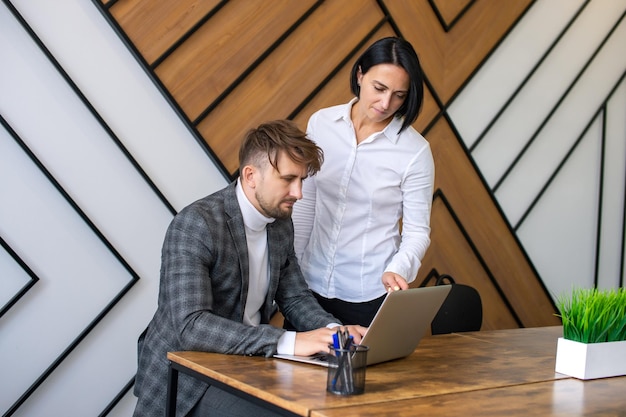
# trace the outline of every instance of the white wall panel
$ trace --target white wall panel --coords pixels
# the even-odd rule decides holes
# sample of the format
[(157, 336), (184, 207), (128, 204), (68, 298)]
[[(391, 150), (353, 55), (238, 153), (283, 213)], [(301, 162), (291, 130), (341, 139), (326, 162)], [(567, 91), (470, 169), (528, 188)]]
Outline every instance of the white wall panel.
[(624, 259), (622, 240), (626, 231), (623, 224), (624, 220), (626, 192), (626, 123), (624, 123), (624, 115), (626, 115), (626, 80), (623, 80), (611, 100), (607, 103), (606, 116), (606, 139), (604, 181), (605, 189), (602, 202), (602, 216), (598, 278), (599, 288), (614, 288), (619, 286), (619, 279), (624, 267), (622, 263)]
[[(523, 19), (506, 38), (503, 43), (483, 65), (478, 72), (449, 106), (448, 111), (466, 146), (471, 148), (491, 121), (502, 108), (538, 63), (562, 30), (583, 4), (584, 0), (552, 0), (548, 1), (539, 1), (527, 11)], [(492, 168), (487, 160), (480, 166), (487, 176)], [(511, 130), (525, 127), (519, 122), (520, 126), (516, 125), (511, 126)], [(501, 139), (506, 144), (506, 138)], [(502, 146), (506, 152), (506, 147)]]
[[(612, 7), (607, 7), (604, 1), (590, 3), (566, 33), (508, 108), (472, 153), (488, 183), (493, 187), (498, 183), (527, 143), (540, 128), (545, 120), (551, 113), (600, 44), (610, 28), (620, 16), (619, 11), (624, 5), (619, 2), (611, 2)], [(568, 112), (569, 122), (585, 123), (581, 118), (572, 118)], [(621, 62), (615, 62), (613, 68), (622, 68)], [(610, 83), (613, 78), (605, 77), (603, 83)], [(501, 47), (508, 50), (506, 42)], [(551, 161), (550, 155), (546, 155), (547, 160)], [(564, 136), (568, 132), (559, 132)], [(561, 126), (559, 120), (556, 125)]]
[[(14, 416), (87, 416), (100, 414), (134, 376), (136, 368), (136, 339), (154, 313), (157, 299), (160, 250), (166, 228), (173, 214), (157, 194), (162, 194), (175, 211), (227, 184), (223, 176), (143, 71), (91, 1), (17, 0), (0, 4), (0, 113), (127, 264), (130, 272), (2, 127), (0, 134), (0, 235), (40, 279), (0, 320), (0, 355), (13, 358), (0, 371), (0, 410), (3, 414), (49, 366), (57, 366), (16, 412)], [(623, 80), (608, 103), (606, 131), (602, 130), (602, 118), (593, 115), (626, 70), (626, 23), (617, 30), (495, 194), (512, 224), (520, 219), (574, 141), (583, 134), (581, 142), (519, 228), (518, 237), (551, 293), (557, 294), (574, 284), (593, 286), (600, 186), (601, 140), (606, 139), (599, 286), (615, 287), (624, 256), (621, 244), (623, 223), (626, 168), (626, 84)], [(626, 0), (593, 0), (486, 136), (476, 143), (480, 135), (583, 4), (583, 0), (538, 0), (447, 110), (489, 184), (497, 183), (610, 29), (626, 10)], [(0, 247), (0, 306), (4, 304), (31, 279), (10, 254)], [(70, 77), (70, 82), (62, 77), (8, 9), (12, 3)], [(108, 416), (131, 416), (136, 401), (129, 391)], [(113, 140), (117, 138), (148, 178), (148, 182)], [(140, 278), (122, 298), (120, 293), (135, 275)], [(584, 125), (593, 120), (593, 126), (583, 135)], [(59, 356), (75, 344), (64, 360)]]
[[(0, 248), (0, 271), (2, 271), (2, 279), (0, 279), (0, 308), (2, 308), (8, 304), (19, 291), (31, 281), (31, 277), (19, 265), (4, 248)], [(7, 159), (8, 155), (0, 154), (0, 166), (12, 166)], [(5, 132), (0, 130), (0, 139)], [(2, 188), (0, 192), (3, 196), (5, 190)], [(7, 170), (0, 169), (0, 173)]]
[[(586, 69), (579, 80), (567, 94), (559, 106), (511, 172), (496, 192), (496, 196), (511, 223), (515, 225), (557, 167), (603, 103), (608, 97), (626, 67), (626, 56), (623, 52), (623, 47), (626, 42), (626, 22), (622, 22), (618, 28)], [(588, 164), (599, 163), (599, 159), (590, 158)]]
[[(597, 212), (598, 181), (601, 133), (601, 122), (599, 118), (594, 124), (543, 197), (518, 231), (518, 235), (549, 291), (554, 297), (572, 289), (573, 285), (587, 288), (593, 286), (595, 243), (595, 232)], [(588, 161), (598, 161), (595, 164)]]
[[(11, 246), (40, 278), (36, 285), (3, 317), (0, 344), (0, 354), (11, 359), (5, 362), (0, 378), (3, 387), (2, 405), (5, 409), (11, 400), (26, 389), (58, 357), (101, 311), (107, 304), (131, 279), (130, 274), (119, 264), (108, 250), (17, 146), (3, 137), (1, 152), (15, 163), (11, 165), (4, 165), (1, 173), (4, 200), (0, 210), (0, 218), (13, 220), (1, 223), (0, 232)], [(19, 176), (12, 175), (5, 167), (18, 168)]]
[[(626, 1), (590, 1), (570, 26), (566, 27), (583, 2), (538, 0), (450, 106), (449, 113), (462, 138), (512, 226), (519, 227), (518, 236), (550, 292), (555, 295), (573, 285), (595, 285), (597, 261), (599, 287), (614, 287), (619, 284), (623, 246), (626, 134), (623, 87), (613, 93), (626, 71), (626, 24), (623, 20)], [(598, 109), (610, 98), (609, 110), (606, 114), (607, 126), (604, 132)], [(602, 139), (606, 141), (604, 183), (600, 184)], [(598, 222), (599, 198), (601, 191), (603, 196), (601, 224)], [(528, 80), (516, 96), (511, 96), (526, 76)], [(541, 63), (540, 57), (554, 42), (554, 47)], [(602, 44), (616, 23), (620, 23), (606, 43)], [(488, 127), (499, 110), (503, 113)], [(534, 73), (529, 72), (535, 64), (540, 64)], [(503, 107), (509, 97), (514, 97), (508, 106)], [(571, 151), (579, 138), (582, 144)], [(586, 132), (589, 122), (593, 126)]]
[(13, 2), (61, 64), (118, 136), (177, 210), (225, 185), (226, 181), (198, 144), (189, 139), (190, 133), (179, 119), (173, 114), (171, 109), (94, 5), (87, 1), (75, 1), (51, 2), (43, 0), (20, 0)]
[[(50, 2), (40, 1), (14, 1), (15, 6), (72, 80), (64, 79), (4, 5), (0, 6), (0, 72), (0, 112), (76, 203), (141, 279), (106, 315), (103, 310), (133, 278), (19, 148), (5, 130), (1, 133), (3, 166), (2, 199), (11, 201), (1, 207), (0, 234), (42, 279), (0, 320), (0, 351), (17, 359), (2, 372), (0, 407), (5, 412), (49, 366), (58, 366), (13, 415), (53, 415), (82, 416), (99, 414), (134, 376), (136, 365), (136, 340), (156, 308), (161, 243), (172, 214), (118, 147), (88, 107), (92, 106), (176, 210), (226, 184), (225, 179), (154, 87), (92, 3), (80, 1)], [(17, 282), (2, 288), (3, 300), (11, 298), (20, 282), (30, 278), (20, 268), (10, 276)], [(115, 411), (121, 415), (131, 415), (135, 399), (130, 392)], [(90, 331), (63, 361), (58, 356), (86, 331)], [(95, 319), (101, 320), (92, 330), (86, 328)], [(79, 92), (87, 96), (88, 104), (80, 101)], [(16, 265), (10, 256), (2, 265)], [(71, 83), (78, 85), (79, 94), (70, 88)]]

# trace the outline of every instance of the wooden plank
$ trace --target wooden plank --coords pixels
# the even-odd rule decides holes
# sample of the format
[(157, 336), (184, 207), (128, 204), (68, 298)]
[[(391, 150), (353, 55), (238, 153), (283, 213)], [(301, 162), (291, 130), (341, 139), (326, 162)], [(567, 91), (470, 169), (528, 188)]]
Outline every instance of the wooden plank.
[[(444, 120), (440, 120), (429, 133), (427, 137), (432, 147), (437, 172), (434, 187), (442, 190), (486, 264), (521, 320), (524, 326), (531, 327), (560, 324), (552, 301), (528, 261), (515, 238), (474, 168), (449, 126)], [(450, 261), (438, 259), (435, 266), (441, 273), (449, 272)], [(442, 241), (432, 245), (428, 252), (440, 250), (446, 243)], [(429, 266), (423, 266), (422, 272), (429, 270)]]
[[(299, 125), (305, 128), (309, 118), (316, 111), (323, 108), (346, 103), (354, 97), (350, 89), (350, 72), (355, 61), (375, 40), (385, 37), (396, 35), (390, 25), (386, 24), (372, 36), (371, 40), (368, 42), (355, 53), (351, 60), (344, 65), (338, 72), (313, 98), (293, 120)], [(319, 62), (311, 64), (317, 66), (323, 64)]]
[(512, 386), (507, 387), (398, 401), (392, 400), (382, 403), (311, 411), (311, 417), (343, 417), (347, 415), (356, 415), (363, 417), (387, 415), (400, 416), (470, 416), (479, 415), (519, 417), (588, 416), (608, 416), (615, 417), (624, 415), (626, 408), (626, 400), (623, 394), (626, 390), (626, 377), (601, 379), (586, 382), (574, 379), (559, 380)]
[[(352, 97), (349, 85), (349, 77), (352, 66), (357, 57), (361, 55), (372, 43), (381, 38), (397, 35), (389, 24), (384, 24), (372, 37), (370, 41), (359, 50), (351, 61), (346, 64), (302, 110), (294, 119), (299, 126), (306, 127), (309, 118), (316, 110), (334, 105), (341, 104), (348, 102)], [(425, 90), (424, 97), (424, 103), (421, 112), (413, 126), (417, 131), (422, 132), (439, 112), (439, 108), (429, 90), (424, 86)]]
[(533, 0), (516, 0), (500, 1), (478, 0), (471, 6), (450, 32), (446, 32), (437, 20), (428, 0), (384, 0), (385, 3), (404, 37), (412, 43), (421, 53), (420, 57), (425, 70), (435, 89), (445, 103), (449, 101), (477, 67), (485, 58), (524, 10), (531, 4)]
[(464, 8), (468, 6), (473, 0), (435, 0), (431, 3), (433, 3), (441, 15), (447, 25), (450, 25), (454, 21)]
[(454, 393), (473, 392), (515, 385), (569, 378), (554, 372), (557, 337), (563, 334), (560, 326), (546, 328), (506, 330), (495, 332), (475, 332), (432, 336), (424, 338), (414, 353), (405, 358), (367, 367), (365, 394), (352, 396), (337, 396), (326, 392), (327, 368), (270, 358), (252, 357), (196, 352), (182, 352), (168, 353), (168, 358), (248, 393), (305, 416), (310, 410), (328, 409), (366, 405), (430, 396), (446, 396)]
[(190, 119), (194, 120), (245, 71), (314, 4), (313, 0), (295, 2), (291, 0), (251, 1), (230, 1), (166, 60), (156, 70), (157, 75)]
[(477, 257), (482, 255), (474, 252), (459, 227), (456, 223), (448, 209), (440, 199), (435, 199), (431, 217), (431, 245), (423, 261), (417, 278), (412, 286), (420, 285), (432, 269), (436, 269), (441, 273), (447, 273), (453, 276), (457, 282), (473, 286), (480, 294), (483, 306), (483, 315), (482, 330), (507, 329), (519, 327), (513, 314), (510, 310)]
[(374, 27), (384, 16), (374, 0), (351, 1), (352, 8), (346, 8), (342, 2), (325, 2), (267, 59), (204, 120), (198, 125), (198, 129), (209, 145), (231, 173), (238, 169), (237, 151), (243, 135), (251, 127), (268, 120), (286, 118), (323, 79)]
[(109, 11), (147, 62), (151, 64), (159, 57), (218, 4), (220, 0), (180, 0), (172, 1), (150, 0), (119, 0)]

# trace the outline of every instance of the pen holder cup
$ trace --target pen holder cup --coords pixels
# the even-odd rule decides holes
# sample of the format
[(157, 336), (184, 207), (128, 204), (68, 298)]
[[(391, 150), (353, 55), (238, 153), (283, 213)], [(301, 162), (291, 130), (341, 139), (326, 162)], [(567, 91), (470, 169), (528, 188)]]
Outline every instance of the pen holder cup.
[(327, 386), (327, 391), (339, 395), (352, 395), (364, 393), (367, 362), (367, 355), (369, 347), (361, 345), (352, 345), (346, 349), (336, 349), (331, 345), (329, 348), (328, 367)]

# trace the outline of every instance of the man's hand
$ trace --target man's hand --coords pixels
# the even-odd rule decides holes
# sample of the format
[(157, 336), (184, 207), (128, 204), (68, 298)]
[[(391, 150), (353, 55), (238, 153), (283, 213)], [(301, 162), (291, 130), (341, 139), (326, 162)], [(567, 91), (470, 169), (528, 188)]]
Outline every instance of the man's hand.
[(382, 277), (382, 282), (388, 292), (392, 291), (396, 291), (405, 290), (409, 288), (409, 286), (405, 278), (395, 273), (391, 272), (385, 272)]
[(348, 330), (349, 335), (353, 336), (353, 344), (360, 344), (362, 339), (366, 332), (367, 332), (368, 328), (358, 325), (346, 325), (348, 326), (336, 327), (331, 330), (335, 331)]
[(359, 344), (363, 336), (367, 330), (365, 327), (357, 325), (350, 325), (346, 326), (336, 327), (332, 329), (326, 328), (320, 328), (315, 330), (304, 332), (299, 332), (296, 334), (295, 349), (295, 355), (304, 356), (308, 356), (320, 352), (327, 352), (329, 344), (333, 344), (333, 335), (339, 330), (347, 329), (350, 335), (353, 335), (353, 344)]

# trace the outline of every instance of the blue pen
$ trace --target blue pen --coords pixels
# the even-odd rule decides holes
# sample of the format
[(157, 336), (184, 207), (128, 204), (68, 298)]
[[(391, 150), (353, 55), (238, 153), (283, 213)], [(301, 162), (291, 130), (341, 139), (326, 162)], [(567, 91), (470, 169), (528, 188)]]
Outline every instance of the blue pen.
[[(339, 362), (340, 354), (341, 354), (340, 350), (339, 331), (337, 331), (337, 332), (333, 334), (333, 346), (335, 350), (335, 354), (337, 357)], [(334, 390), (336, 389), (336, 385), (339, 373), (339, 365), (338, 367), (332, 382), (332, 389)]]

